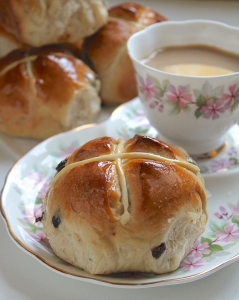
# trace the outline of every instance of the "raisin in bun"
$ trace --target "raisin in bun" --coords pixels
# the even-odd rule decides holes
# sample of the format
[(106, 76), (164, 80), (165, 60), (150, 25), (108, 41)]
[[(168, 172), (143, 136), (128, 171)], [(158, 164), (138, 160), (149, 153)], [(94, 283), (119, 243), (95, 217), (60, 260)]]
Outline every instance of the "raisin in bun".
[(109, 18), (108, 23), (104, 26), (94, 35), (84, 40), (83, 47), (83, 51), (86, 63), (90, 65), (97, 74), (99, 74), (101, 82), (101, 90), (100, 94), (101, 98), (104, 103), (123, 103), (128, 101), (137, 96), (137, 89), (133, 66), (128, 54), (126, 46), (128, 39), (135, 33), (143, 29), (147, 26), (157, 22), (165, 21), (166, 19), (149, 8), (144, 7), (137, 4), (128, 3), (114, 7), (109, 10)]
[(21, 50), (14, 51), (0, 60), (0, 131), (13, 136), (43, 139), (66, 130), (91, 122), (96, 115), (100, 112), (101, 101), (98, 94), (100, 85), (96, 74), (86, 65), (81, 60), (76, 58), (72, 53), (64, 48), (54, 46), (53, 48), (49, 47), (30, 49), (29, 51)]
[(46, 44), (64, 42), (68, 42), (73, 43), (80, 39), (90, 35), (94, 33), (107, 22), (108, 13), (105, 4), (100, 0), (26, 0), (0, 0), (0, 16), (5, 30), (15, 36), (20, 44), (27, 44), (31, 46), (39, 47)]
[(153, 272), (158, 274), (173, 271), (178, 267), (181, 261), (192, 248), (197, 238), (204, 232), (207, 220), (207, 204), (203, 181), (198, 168), (181, 148), (173, 147), (154, 138), (137, 135), (125, 142), (108, 137), (104, 137), (93, 140), (79, 148), (58, 165), (56, 174), (49, 186), (44, 202), (42, 219), (45, 233), (55, 253), (64, 260), (92, 274), (104, 274), (128, 271)]

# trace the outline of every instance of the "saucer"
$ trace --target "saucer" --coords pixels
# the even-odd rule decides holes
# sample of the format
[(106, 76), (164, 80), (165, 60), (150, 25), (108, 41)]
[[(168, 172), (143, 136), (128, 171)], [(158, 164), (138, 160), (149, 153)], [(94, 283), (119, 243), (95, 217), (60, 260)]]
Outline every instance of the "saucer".
[[(209, 219), (206, 230), (196, 242), (192, 250), (181, 263), (178, 269), (173, 272), (159, 275), (134, 272), (105, 275), (92, 275), (63, 261), (54, 254), (45, 235), (41, 222), (35, 223), (35, 219), (41, 216), (43, 200), (49, 183), (55, 174), (55, 168), (61, 160), (70, 154), (77, 148), (92, 139), (103, 136), (122, 137), (126, 140), (138, 133), (156, 137), (157, 131), (148, 124), (139, 101), (136, 99), (119, 107), (108, 120), (99, 124), (92, 124), (80, 127), (68, 132), (57, 135), (42, 142), (31, 150), (16, 163), (8, 174), (1, 196), (0, 208), (9, 233), (16, 245), (47, 267), (61, 275), (68, 276), (69, 278), (107, 286), (130, 288), (150, 287), (154, 286), (171, 285), (188, 282), (202, 278), (239, 259), (239, 213), (238, 190), (239, 170), (235, 166), (232, 173), (232, 166), (225, 171), (211, 169), (204, 174), (211, 174), (205, 178), (206, 186), (212, 195), (208, 200), (208, 211)], [(220, 171), (221, 176), (212, 175)]]
[(208, 159), (199, 159), (198, 158), (197, 163), (200, 168), (202, 174), (204, 175), (208, 175), (218, 173), (226, 172), (230, 170), (235, 169), (239, 167), (239, 128), (238, 124), (233, 127), (229, 131), (225, 136), (226, 145), (225, 150), (218, 154), (216, 157)]

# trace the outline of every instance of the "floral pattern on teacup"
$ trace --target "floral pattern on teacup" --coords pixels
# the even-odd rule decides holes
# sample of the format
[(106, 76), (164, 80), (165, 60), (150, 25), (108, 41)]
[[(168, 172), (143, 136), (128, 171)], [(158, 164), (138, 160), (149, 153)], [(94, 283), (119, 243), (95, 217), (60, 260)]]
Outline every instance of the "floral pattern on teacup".
[(228, 90), (224, 92), (224, 86), (219, 86), (215, 88), (207, 81), (204, 84), (200, 90), (196, 89), (191, 90), (190, 85), (182, 86), (184, 85), (175, 86), (171, 84), (169, 80), (165, 80), (161, 83), (155, 78), (153, 76), (147, 75), (146, 79), (136, 73), (136, 76), (138, 84), (138, 90), (142, 99), (149, 103), (149, 107), (152, 109), (157, 109), (161, 114), (164, 110), (165, 105), (169, 105), (169, 115), (176, 115), (183, 111), (188, 112), (192, 110), (194, 111), (194, 115), (197, 119), (201, 117), (213, 120), (219, 119), (221, 115), (227, 112), (229, 113), (234, 111), (239, 106), (239, 85), (236, 83), (228, 87)]

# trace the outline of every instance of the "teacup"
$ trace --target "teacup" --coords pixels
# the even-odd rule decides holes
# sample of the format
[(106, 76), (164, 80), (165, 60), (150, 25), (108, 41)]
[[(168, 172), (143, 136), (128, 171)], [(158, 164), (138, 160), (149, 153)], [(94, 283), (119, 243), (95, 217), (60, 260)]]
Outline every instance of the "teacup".
[(239, 72), (235, 72), (231, 74), (216, 76), (188, 76), (169, 73), (150, 67), (141, 60), (148, 56), (156, 50), (163, 47), (189, 45), (203, 45), (213, 47), (239, 55), (239, 28), (227, 25), (220, 22), (204, 20), (188, 20), (186, 21), (169, 21), (156, 24), (148, 27), (142, 31), (135, 34), (130, 38), (127, 45), (129, 54), (134, 66), (138, 88), (138, 94), (144, 108), (145, 113), (151, 124), (159, 133), (159, 137), (166, 142), (183, 147), (191, 155), (196, 157), (205, 154), (210, 157), (210, 153), (216, 153), (220, 149), (225, 142), (225, 135), (232, 126), (239, 121)]

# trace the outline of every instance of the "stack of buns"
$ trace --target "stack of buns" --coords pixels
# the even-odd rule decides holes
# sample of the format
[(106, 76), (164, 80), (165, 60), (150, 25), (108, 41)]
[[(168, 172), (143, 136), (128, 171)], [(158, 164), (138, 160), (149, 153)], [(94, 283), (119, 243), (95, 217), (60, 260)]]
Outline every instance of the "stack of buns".
[[(0, 55), (6, 55), (0, 61), (0, 131), (14, 136), (43, 139), (58, 133), (92, 121), (101, 110), (101, 101), (98, 94), (100, 85), (96, 75), (80, 58), (68, 43), (74, 43), (94, 33), (107, 22), (108, 12), (104, 3), (100, 0), (33, 0), (29, 1), (21, 0), (0, 0)], [(55, 46), (56, 43), (62, 43), (59, 47)]]
[(92, 121), (101, 110), (101, 103), (116, 104), (127, 102), (137, 96), (137, 90), (133, 66), (128, 55), (126, 45), (127, 41), (132, 34), (154, 23), (166, 20), (165, 18), (152, 10), (133, 3), (123, 4), (112, 8), (108, 11), (104, 3), (100, 0), (34, 0), (30, 1), (20, 0), (0, 0), (0, 58), (0, 120), (0, 131), (14, 136), (43, 139), (58, 133)]

